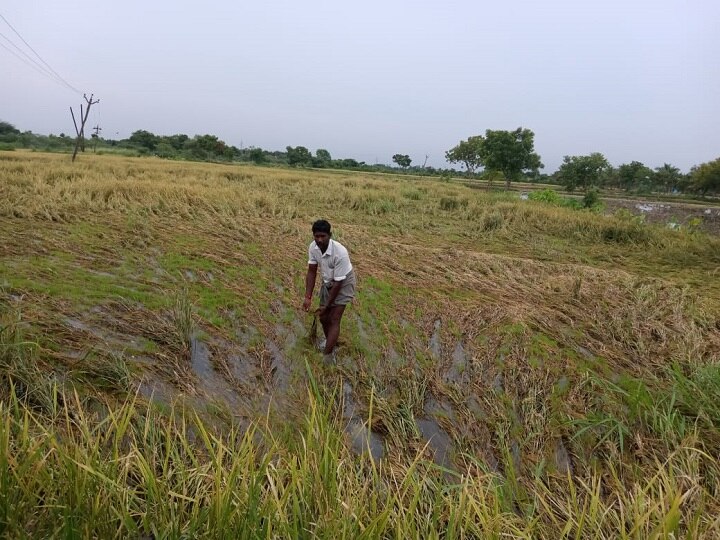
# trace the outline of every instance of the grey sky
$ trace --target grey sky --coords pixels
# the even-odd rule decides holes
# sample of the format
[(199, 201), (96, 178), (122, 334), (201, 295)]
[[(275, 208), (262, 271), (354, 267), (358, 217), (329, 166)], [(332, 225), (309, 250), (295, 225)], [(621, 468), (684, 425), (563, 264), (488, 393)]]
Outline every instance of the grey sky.
[[(720, 157), (720, 3), (716, 0), (606, 0), (602, 1), (562, 0), (498, 2), (465, 1), (304, 1), (233, 2), (226, 0), (105, 2), (4, 0), (0, 11), (36, 51), (73, 86), (101, 98), (91, 122), (100, 122), (105, 137), (125, 137), (142, 128), (160, 134), (215, 134), (230, 144), (283, 150), (287, 145), (328, 149), (333, 156), (390, 164), (392, 153), (408, 153), (416, 163), (445, 166), (444, 152), (460, 140), (493, 129), (531, 128), (547, 173), (555, 170), (565, 156), (601, 151), (615, 166), (635, 159), (655, 168), (667, 161), (683, 169)], [(41, 76), (0, 47), (0, 119), (39, 133), (72, 132), (68, 106), (78, 106), (83, 98)], [(20, 42), (0, 19), (0, 33)]]

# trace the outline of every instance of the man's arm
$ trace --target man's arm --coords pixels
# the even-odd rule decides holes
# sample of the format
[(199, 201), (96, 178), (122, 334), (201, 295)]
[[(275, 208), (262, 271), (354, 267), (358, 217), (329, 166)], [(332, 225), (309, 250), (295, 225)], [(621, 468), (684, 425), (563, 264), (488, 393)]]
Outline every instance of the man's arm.
[(312, 295), (314, 288), (316, 279), (318, 264), (308, 264), (308, 268), (306, 276), (305, 285), (305, 296), (303, 304), (303, 310), (308, 311), (312, 301)]

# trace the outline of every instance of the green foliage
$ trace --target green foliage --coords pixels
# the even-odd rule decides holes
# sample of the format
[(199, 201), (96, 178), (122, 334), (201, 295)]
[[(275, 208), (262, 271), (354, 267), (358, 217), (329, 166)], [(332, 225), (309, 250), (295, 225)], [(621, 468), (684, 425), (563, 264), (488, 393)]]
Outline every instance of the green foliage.
[(403, 168), (406, 168), (410, 166), (412, 159), (407, 155), (400, 154), (396, 154), (392, 156), (393, 163), (394, 162), (398, 165)]
[(10, 143), (16, 141), (20, 131), (11, 124), (4, 121), (0, 121), (0, 143)]
[(265, 160), (265, 156), (263, 150), (259, 148), (254, 147), (249, 150), (249, 157), (251, 161), (257, 164), (263, 163)]
[(137, 130), (131, 134), (131, 135), (128, 139), (129, 142), (141, 148), (145, 148), (149, 151), (153, 151), (158, 143), (158, 137), (152, 133), (145, 130)]
[(331, 155), (329, 151), (325, 149), (317, 149), (315, 157), (312, 160), (313, 166), (322, 168), (330, 166), (332, 160)]
[(528, 198), (530, 200), (558, 206), (576, 209), (599, 209), (602, 205), (598, 191), (594, 189), (588, 190), (580, 201), (574, 198), (562, 197), (558, 192), (551, 189), (534, 191), (529, 193)]
[(481, 154), (481, 150), (484, 139), (482, 136), (472, 136), (465, 141), (461, 141), (454, 147), (446, 152), (445, 156), (448, 163), (462, 163), (466, 167), (468, 176), (474, 174), (475, 169), (482, 165)]
[(541, 202), (561, 206), (563, 203), (564, 198), (556, 191), (551, 189), (542, 189), (544, 190), (533, 191), (529, 193), (528, 198), (529, 200)]
[(676, 363), (671, 372), (675, 383), (674, 390), (678, 405), (683, 412), (692, 419), (703, 423), (708, 429), (720, 429), (720, 364), (710, 364), (699, 366), (689, 373)]
[(655, 186), (663, 189), (667, 193), (677, 190), (680, 191), (686, 187), (686, 176), (681, 173), (679, 168), (673, 166), (665, 162), (662, 167), (656, 167), (653, 178)]
[(506, 189), (509, 189), (510, 182), (518, 179), (523, 171), (536, 171), (543, 166), (539, 155), (534, 152), (534, 132), (520, 127), (513, 131), (495, 130), (486, 130), (485, 137), (481, 147), (480, 156), (482, 163), (487, 170), (494, 171), (501, 171), (505, 177), (506, 183)]
[(638, 189), (644, 191), (649, 191), (652, 183), (654, 172), (639, 161), (632, 161), (632, 163), (620, 165), (617, 170), (617, 175), (620, 187), (628, 191), (634, 189)]
[(558, 171), (558, 176), (562, 185), (569, 191), (574, 191), (577, 187), (585, 190), (599, 185), (602, 175), (610, 168), (610, 164), (602, 154), (597, 152), (589, 155), (579, 156), (565, 156), (563, 162)]
[(582, 200), (582, 206), (587, 209), (594, 209), (600, 207), (602, 203), (600, 199), (599, 192), (597, 189), (588, 189), (585, 193)]
[(720, 193), (720, 157), (716, 160), (702, 164), (692, 169), (691, 173), (693, 185), (695, 189), (704, 195), (711, 193)]
[(288, 146), (286, 147), (288, 164), (293, 165), (300, 165), (304, 166), (309, 165), (312, 161), (312, 154), (306, 147), (300, 146), (294, 147)]

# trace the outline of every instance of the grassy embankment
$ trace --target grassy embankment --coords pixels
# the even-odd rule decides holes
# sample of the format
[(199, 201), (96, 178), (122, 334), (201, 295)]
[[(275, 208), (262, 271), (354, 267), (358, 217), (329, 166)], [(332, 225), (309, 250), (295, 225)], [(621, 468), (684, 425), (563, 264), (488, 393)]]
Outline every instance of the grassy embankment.
[[(620, 537), (717, 536), (720, 532), (720, 466), (717, 461), (720, 429), (720, 239), (653, 227), (635, 221), (545, 206), (433, 181), (130, 159), (105, 156), (69, 164), (63, 155), (0, 153), (0, 392), (0, 530), (3, 535), (334, 537)], [(311, 220), (327, 216), (350, 251), (360, 278), (360, 294), (345, 320), (338, 366), (325, 366), (303, 338), (310, 321), (298, 310)]]

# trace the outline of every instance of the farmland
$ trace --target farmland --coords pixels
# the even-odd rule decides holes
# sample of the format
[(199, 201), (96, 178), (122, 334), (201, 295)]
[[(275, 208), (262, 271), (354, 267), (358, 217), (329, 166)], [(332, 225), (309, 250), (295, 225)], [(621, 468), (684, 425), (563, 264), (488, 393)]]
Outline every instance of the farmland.
[[(97, 156), (71, 164), (65, 155), (0, 151), (0, 530), (4, 536), (259, 537), (649, 537), (720, 536), (720, 237), (692, 228), (648, 224), (625, 213), (610, 215), (563, 208), (429, 179)], [(337, 365), (326, 365), (307, 337), (312, 318), (300, 310), (312, 220), (328, 218), (338, 240), (348, 247), (359, 278), (359, 294), (344, 318)]]

